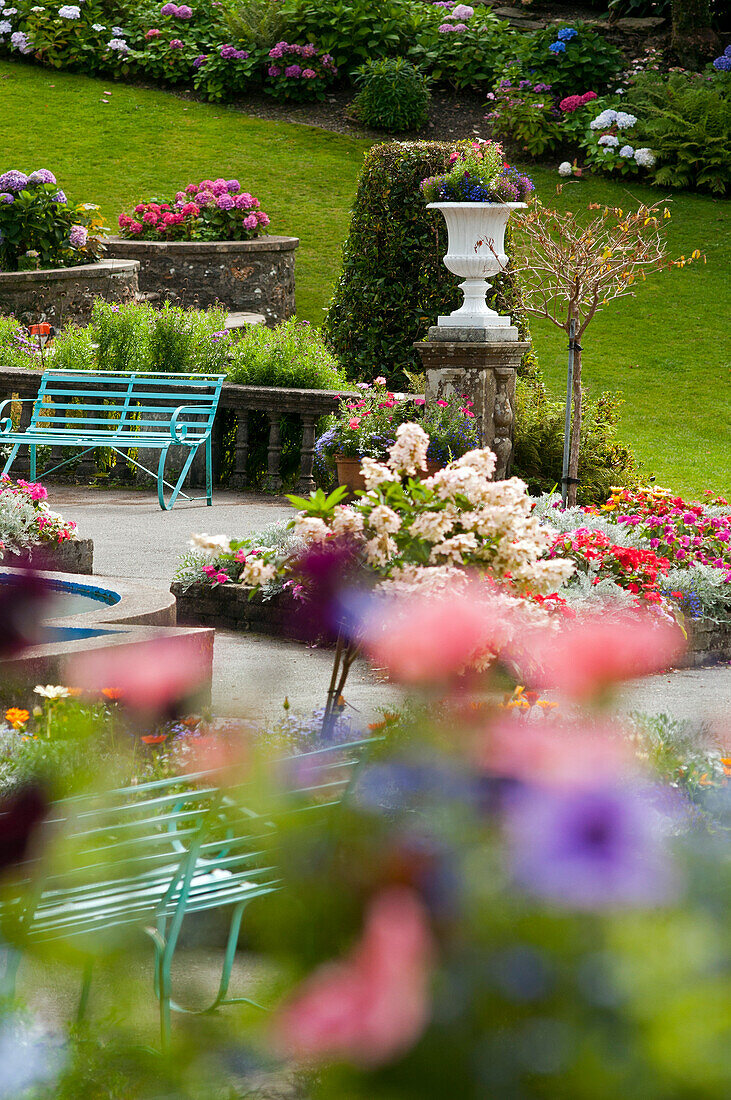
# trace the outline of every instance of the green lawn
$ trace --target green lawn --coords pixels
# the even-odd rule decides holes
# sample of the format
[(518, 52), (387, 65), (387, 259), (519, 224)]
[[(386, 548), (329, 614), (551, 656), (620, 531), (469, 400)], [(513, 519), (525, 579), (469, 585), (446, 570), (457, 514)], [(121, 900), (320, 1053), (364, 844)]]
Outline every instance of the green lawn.
[[(340, 247), (347, 230), (349, 208), (367, 142), (303, 126), (252, 119), (228, 108), (184, 102), (172, 95), (18, 64), (0, 63), (0, 169), (50, 167), (73, 200), (99, 202), (110, 220), (141, 197), (170, 192), (192, 180), (221, 175), (240, 178), (272, 217), (272, 231), (297, 235), (302, 240), (297, 260), (298, 315), (319, 324), (337, 274)], [(589, 393), (620, 389), (625, 399), (621, 433), (659, 482), (686, 493), (731, 490), (728, 457), (731, 422), (728, 321), (729, 203), (685, 193), (673, 198), (669, 237), (673, 251), (688, 254), (697, 247), (706, 253), (708, 262), (660, 276), (639, 287), (636, 298), (612, 304), (592, 322), (584, 338), (585, 377)], [(658, 196), (648, 188), (596, 179), (565, 185), (562, 196), (555, 196), (556, 173), (541, 168), (533, 172), (542, 199), (563, 208), (595, 201), (626, 207)], [(546, 322), (535, 321), (534, 338), (550, 389), (559, 395), (565, 380), (565, 337)], [(109, 104), (102, 103), (102, 91), (111, 92)]]

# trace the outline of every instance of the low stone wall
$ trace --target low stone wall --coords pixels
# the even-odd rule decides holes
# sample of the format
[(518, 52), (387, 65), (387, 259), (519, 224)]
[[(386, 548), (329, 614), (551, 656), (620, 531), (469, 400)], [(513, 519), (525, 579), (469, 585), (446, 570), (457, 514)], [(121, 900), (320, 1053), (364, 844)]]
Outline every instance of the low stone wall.
[(7, 567), (19, 568), (28, 567), (66, 574), (82, 574), (89, 575), (93, 573), (93, 558), (94, 546), (92, 538), (66, 540), (60, 543), (41, 543), (31, 550), (18, 554), (0, 552), (0, 562)]
[(184, 588), (179, 582), (174, 582), (170, 589), (176, 600), (178, 625), (209, 626), (232, 630), (255, 632), (293, 640), (308, 640), (296, 625), (296, 602), (285, 592), (265, 601), (259, 592), (250, 598), (250, 588), (235, 584), (215, 586), (199, 584)]
[(255, 312), (265, 316), (267, 324), (271, 326), (295, 314), (295, 251), (299, 243), (297, 238), (271, 235), (248, 241), (186, 242), (145, 241), (110, 238), (107, 243), (107, 256), (140, 261), (139, 285), (142, 293), (159, 293), (162, 299), (181, 305), (203, 307), (222, 303), (230, 312)]
[(66, 268), (16, 272), (0, 272), (0, 313), (12, 314), (21, 322), (27, 325), (44, 321), (57, 327), (70, 321), (84, 325), (90, 321), (93, 302), (97, 296), (111, 302), (133, 301), (138, 293), (138, 274), (141, 266), (136, 260), (106, 259), (97, 263)]
[[(232, 584), (213, 587), (207, 584), (192, 585), (186, 589), (178, 582), (171, 584), (171, 591), (176, 599), (178, 624), (208, 626), (232, 630), (249, 631), (296, 640), (308, 640), (296, 626), (296, 602), (287, 594), (283, 593), (269, 600), (263, 600), (259, 593), (250, 599), (250, 589)], [(731, 624), (720, 624), (704, 619), (686, 621), (689, 638), (688, 650), (678, 667), (699, 667), (731, 660)]]

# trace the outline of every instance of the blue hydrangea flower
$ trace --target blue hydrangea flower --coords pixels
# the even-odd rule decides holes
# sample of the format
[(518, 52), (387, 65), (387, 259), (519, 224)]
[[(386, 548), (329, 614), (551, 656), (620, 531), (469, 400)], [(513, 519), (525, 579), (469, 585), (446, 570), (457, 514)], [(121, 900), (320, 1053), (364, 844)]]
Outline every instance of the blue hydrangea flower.
[(4, 192), (0, 194), (0, 203), (6, 204), (10, 204), (14, 203), (14, 197), (11, 193)]
[(573, 28), (561, 28), (557, 33), (557, 37), (559, 40), (564, 42), (569, 41), (578, 36), (578, 32)]
[(549, 50), (555, 54), (562, 53), (566, 51), (566, 44), (562, 41), (557, 41), (548, 46)]
[(713, 61), (713, 67), (718, 71), (731, 71), (731, 57), (725, 53)]

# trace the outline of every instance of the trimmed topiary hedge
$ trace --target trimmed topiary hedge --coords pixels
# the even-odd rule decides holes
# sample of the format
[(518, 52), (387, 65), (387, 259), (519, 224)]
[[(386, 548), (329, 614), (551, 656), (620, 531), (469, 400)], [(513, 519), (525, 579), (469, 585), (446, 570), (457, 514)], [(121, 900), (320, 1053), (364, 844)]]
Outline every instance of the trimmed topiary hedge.
[[(470, 143), (418, 142), (384, 142), (368, 152), (357, 189), (348, 236), (343, 249), (343, 269), (324, 323), (325, 334), (349, 378), (368, 380), (381, 373), (392, 387), (406, 388), (408, 373), (422, 370), (414, 345), (436, 321), (439, 314), (450, 313), (462, 301), (457, 278), (447, 271), (442, 259), (447, 247), (447, 231), (441, 214), (428, 210), (419, 188), (423, 178), (445, 172), (451, 152)], [(504, 276), (495, 277), (490, 305), (502, 313), (511, 314), (523, 340), (531, 337), (519, 290), (510, 288)], [(524, 356), (520, 373), (524, 376), (534, 375), (537, 369), (532, 348)], [(510, 233), (506, 233), (506, 250), (510, 255)]]

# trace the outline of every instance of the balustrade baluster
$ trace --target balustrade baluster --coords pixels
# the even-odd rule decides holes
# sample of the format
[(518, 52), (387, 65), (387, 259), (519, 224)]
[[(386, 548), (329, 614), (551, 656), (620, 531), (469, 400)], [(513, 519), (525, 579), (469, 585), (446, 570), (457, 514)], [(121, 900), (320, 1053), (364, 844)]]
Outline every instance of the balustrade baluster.
[(247, 466), (249, 442), (249, 410), (237, 410), (235, 445), (232, 472), (228, 483), (231, 489), (241, 490), (247, 488)]
[(316, 416), (302, 414), (301, 419), (303, 428), (300, 461), (300, 474), (297, 487), (298, 492), (306, 494), (315, 489), (315, 483), (313, 475), (314, 452), (316, 431)]

